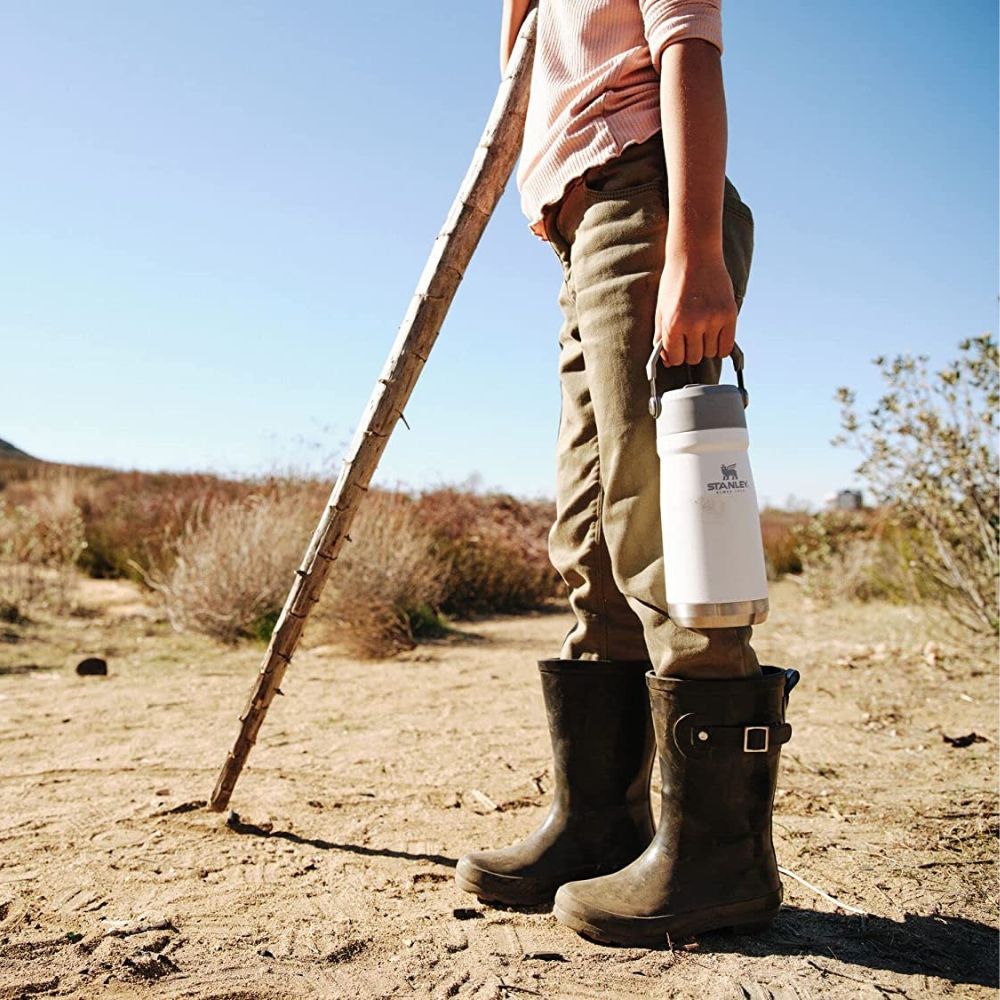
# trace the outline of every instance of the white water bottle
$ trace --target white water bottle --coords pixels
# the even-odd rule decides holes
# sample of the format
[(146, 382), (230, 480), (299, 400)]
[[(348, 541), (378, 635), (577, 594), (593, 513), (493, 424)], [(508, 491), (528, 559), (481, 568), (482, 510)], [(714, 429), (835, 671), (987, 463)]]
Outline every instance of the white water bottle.
[(660, 347), (658, 343), (647, 365), (651, 393), (650, 412), (656, 420), (660, 478), (660, 501), (666, 583), (666, 605), (669, 618), (683, 627), (712, 628), (750, 625), (764, 621), (768, 613), (768, 591), (758, 506), (748, 455), (748, 436), (745, 413), (748, 397), (744, 386), (742, 353), (736, 345), (731, 356), (739, 385), (689, 385), (657, 395), (655, 374)]

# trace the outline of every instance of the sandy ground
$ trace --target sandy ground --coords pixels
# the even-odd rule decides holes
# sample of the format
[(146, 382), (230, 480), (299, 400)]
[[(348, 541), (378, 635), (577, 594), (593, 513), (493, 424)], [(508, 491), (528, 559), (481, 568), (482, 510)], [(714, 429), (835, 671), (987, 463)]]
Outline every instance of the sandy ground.
[[(259, 661), (260, 647), (224, 649), (204, 640), (173, 635), (123, 583), (90, 584), (83, 595), (91, 614), (0, 629), (0, 997), (326, 998), (331, 997), (719, 997), (752, 1000), (771, 998), (994, 996), (996, 980), (996, 679), (993, 665), (931, 646), (919, 612), (895, 607), (812, 609), (791, 582), (774, 588), (772, 620), (758, 631), (762, 659), (803, 671), (789, 711), (796, 735), (783, 754), (775, 830), (779, 863), (870, 916), (847, 914), (788, 877), (784, 908), (772, 930), (756, 939), (719, 934), (660, 950), (604, 948), (579, 939), (540, 908), (524, 911), (486, 908), (453, 886), (453, 866), (464, 850), (513, 842), (542, 819), (551, 775), (533, 660), (552, 652), (568, 621), (556, 613), (475, 623), (456, 639), (424, 646), (402, 661), (361, 664), (321, 648), (303, 651), (292, 667), (233, 800), (238, 819), (203, 809)], [(108, 657), (108, 678), (78, 678), (72, 668), (86, 654)], [(944, 740), (974, 732), (987, 740), (956, 747)]]

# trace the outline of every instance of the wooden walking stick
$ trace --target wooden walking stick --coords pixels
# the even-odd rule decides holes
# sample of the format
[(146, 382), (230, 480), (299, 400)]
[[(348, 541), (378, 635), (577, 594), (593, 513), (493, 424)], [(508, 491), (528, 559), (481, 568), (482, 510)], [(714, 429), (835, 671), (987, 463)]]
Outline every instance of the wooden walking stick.
[(347, 537), (354, 515), (432, 347), (465, 270), (506, 185), (520, 149), (528, 97), (537, 12), (531, 10), (523, 24), (483, 134), (461, 186), (433, 246), (390, 353), (368, 403), (321, 520), (315, 530), (273, 632), (241, 721), (238, 737), (221, 770), (209, 804), (214, 811), (224, 811), (298, 643), (308, 615), (318, 601), (334, 561)]

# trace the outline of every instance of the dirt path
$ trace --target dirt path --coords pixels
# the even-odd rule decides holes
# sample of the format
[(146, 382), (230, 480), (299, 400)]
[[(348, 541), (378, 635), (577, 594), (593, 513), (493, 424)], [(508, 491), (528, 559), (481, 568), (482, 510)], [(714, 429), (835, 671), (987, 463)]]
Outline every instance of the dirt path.
[[(547, 911), (489, 910), (453, 887), (452, 868), (464, 850), (513, 841), (540, 822), (551, 777), (533, 659), (551, 653), (567, 624), (562, 614), (527, 617), (471, 625), (467, 638), (423, 647), (402, 662), (359, 664), (315, 648), (297, 658), (232, 803), (240, 817), (230, 823), (200, 807), (210, 791), (261, 650), (225, 650), (201, 640), (176, 636), (147, 616), (128, 586), (90, 587), (95, 616), (0, 628), (0, 1000), (31, 996), (207, 998), (452, 997), (502, 998), (711, 997), (736, 998), (993, 997), (996, 980), (996, 680), (993, 667), (929, 648), (920, 615), (902, 607), (811, 609), (791, 583), (773, 593), (777, 614), (758, 632), (761, 658), (803, 671), (789, 714), (796, 734), (783, 755), (775, 836), (781, 864), (872, 916), (846, 915), (789, 878), (784, 909), (770, 932), (755, 939), (715, 934), (675, 950), (602, 949), (558, 926)], [(78, 678), (71, 668), (85, 654), (107, 655), (111, 676)], [(990, 740), (956, 748), (943, 739), (973, 732)]]

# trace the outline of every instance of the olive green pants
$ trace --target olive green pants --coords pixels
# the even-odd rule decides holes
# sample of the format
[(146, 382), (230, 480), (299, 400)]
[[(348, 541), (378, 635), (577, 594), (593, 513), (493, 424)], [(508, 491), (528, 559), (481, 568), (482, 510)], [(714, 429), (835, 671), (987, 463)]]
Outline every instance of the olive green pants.
[[(609, 163), (588, 172), (546, 216), (548, 234), (565, 273), (559, 302), (565, 318), (558, 344), (562, 405), (557, 448), (557, 516), (549, 537), (550, 558), (566, 583), (576, 622), (563, 642), (561, 657), (569, 659), (651, 659), (656, 674), (701, 678), (746, 676), (759, 672), (749, 627), (695, 630), (675, 625), (667, 616), (659, 500), (659, 472), (654, 421), (648, 411), (649, 389), (644, 368), (652, 347), (657, 291), (663, 267), (667, 224), (667, 178), (661, 135), (629, 148)], [(724, 215), (724, 255), (739, 306), (745, 294), (753, 246), (753, 216), (727, 180)], [(719, 359), (707, 359), (696, 367), (660, 368), (661, 391), (691, 382), (718, 383), (721, 367)]]

